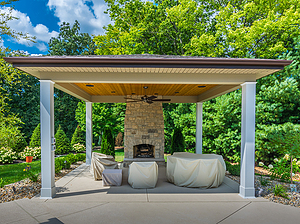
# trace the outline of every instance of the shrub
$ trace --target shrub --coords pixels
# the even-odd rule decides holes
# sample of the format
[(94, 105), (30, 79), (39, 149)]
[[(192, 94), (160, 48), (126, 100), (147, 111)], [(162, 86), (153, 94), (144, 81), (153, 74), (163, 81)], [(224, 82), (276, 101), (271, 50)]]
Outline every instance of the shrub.
[(175, 128), (173, 132), (171, 144), (171, 154), (173, 154), (175, 152), (184, 152), (185, 150), (185, 143), (184, 138), (183, 136), (180, 128)]
[(115, 147), (114, 143), (115, 143), (112, 132), (111, 128), (107, 127), (104, 130), (102, 138), (101, 149), (101, 153), (108, 155), (116, 156), (115, 155)]
[(74, 132), (74, 133), (71, 140), (71, 144), (72, 146), (79, 143), (83, 145), (85, 145), (85, 140), (81, 127), (78, 125)]
[(85, 146), (79, 143), (75, 144), (73, 146), (73, 152), (74, 150), (77, 154), (78, 153), (82, 152), (86, 150)]
[(22, 152), (25, 148), (27, 145), (27, 143), (23, 135), (18, 136), (16, 137), (16, 141), (14, 145), (13, 146), (13, 150), (17, 153)]
[(16, 152), (14, 152), (11, 148), (5, 147), (1, 147), (0, 152), (0, 163), (4, 164), (7, 163), (13, 163), (13, 160), (17, 159), (17, 155)]
[(55, 173), (59, 173), (61, 171), (59, 170), (65, 169), (69, 169), (71, 165), (70, 161), (66, 158), (68, 157), (58, 157), (60, 158), (56, 158), (55, 161)]
[(86, 154), (78, 154), (76, 155), (77, 161), (85, 161), (86, 157)]
[(56, 133), (55, 135), (56, 143), (56, 149), (55, 154), (59, 154), (58, 155), (69, 153), (72, 150), (69, 139), (67, 137), (65, 133), (62, 129), (60, 125), (59, 128)]
[(25, 160), (26, 158), (26, 156), (33, 156), (33, 159), (37, 159), (41, 158), (41, 147), (37, 147), (31, 148), (27, 146), (28, 147), (25, 147), (24, 151), (19, 153), (18, 155), (21, 160)]
[(122, 132), (119, 132), (116, 138), (115, 145), (118, 146), (122, 146), (123, 144), (123, 136)]
[(227, 170), (230, 174), (237, 176), (240, 176), (240, 166), (239, 164), (233, 165), (229, 162), (227, 161), (225, 161)]
[(77, 161), (77, 157), (73, 154), (71, 153), (66, 156), (66, 161), (67, 159), (70, 163), (71, 164), (78, 162)]
[(29, 145), (31, 148), (38, 147), (42, 146), (41, 145), (41, 137), (40, 124), (40, 122), (34, 130), (31, 137)]

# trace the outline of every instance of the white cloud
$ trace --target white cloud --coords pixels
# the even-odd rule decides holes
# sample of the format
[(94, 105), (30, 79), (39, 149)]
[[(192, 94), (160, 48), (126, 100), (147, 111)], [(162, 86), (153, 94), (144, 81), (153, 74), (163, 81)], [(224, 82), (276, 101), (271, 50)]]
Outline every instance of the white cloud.
[[(12, 16), (19, 18), (18, 20), (12, 20), (8, 22), (8, 26), (12, 28), (14, 30), (19, 31), (17, 32), (27, 33), (31, 36), (35, 36), (36, 38), (36, 42), (38, 43), (33, 43), (25, 39), (15, 40), (13, 40), (17, 42), (20, 44), (26, 45), (33, 46), (37, 47), (40, 51), (47, 51), (47, 47), (45, 43), (48, 43), (51, 37), (56, 37), (59, 33), (55, 31), (50, 32), (48, 28), (44, 25), (42, 24), (38, 24), (35, 26), (33, 26), (28, 15), (17, 10), (12, 10)], [(0, 9), (0, 13), (4, 13), (2, 12), (8, 13), (10, 8), (4, 7)]]
[(103, 12), (108, 8), (103, 0), (88, 0), (90, 1), (84, 0), (49, 0), (48, 5), (49, 9), (54, 11), (54, 15), (60, 19), (59, 25), (63, 22), (68, 22), (72, 25), (76, 19), (80, 24), (81, 32), (86, 32), (90, 34), (94, 34), (96, 35), (105, 33), (102, 27), (107, 25), (111, 22), (110, 17)]

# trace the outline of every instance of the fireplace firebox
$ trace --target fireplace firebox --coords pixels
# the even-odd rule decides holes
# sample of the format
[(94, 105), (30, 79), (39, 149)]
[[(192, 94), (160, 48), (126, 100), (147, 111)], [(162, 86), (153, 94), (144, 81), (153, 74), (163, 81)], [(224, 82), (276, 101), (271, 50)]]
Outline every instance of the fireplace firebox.
[(154, 148), (156, 148), (152, 145), (148, 144), (141, 144), (133, 146), (134, 154), (134, 158), (154, 158), (155, 153), (154, 152)]

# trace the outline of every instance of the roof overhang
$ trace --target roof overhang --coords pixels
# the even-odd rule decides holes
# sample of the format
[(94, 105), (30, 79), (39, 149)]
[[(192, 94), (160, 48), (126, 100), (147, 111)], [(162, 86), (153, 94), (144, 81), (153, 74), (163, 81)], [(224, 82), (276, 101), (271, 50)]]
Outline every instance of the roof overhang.
[[(240, 84), (247, 82), (253, 82), (260, 78), (281, 70), (292, 62), (287, 60), (257, 59), (208, 58), (196, 57), (144, 55), (125, 55), (123, 56), (54, 56), (32, 57), (8, 57), (4, 59), (15, 67), (42, 80), (51, 80), (55, 83), (55, 87), (76, 97), (84, 101), (97, 102), (125, 102), (124, 96), (134, 94), (139, 95), (143, 94), (142, 85), (151, 85), (151, 91), (146, 94), (155, 94), (160, 95), (164, 98), (170, 98), (174, 102), (184, 102), (189, 103), (205, 101), (240, 88)], [(87, 87), (86, 84), (94, 85), (94, 88)], [(196, 88), (202, 86), (200, 90)]]

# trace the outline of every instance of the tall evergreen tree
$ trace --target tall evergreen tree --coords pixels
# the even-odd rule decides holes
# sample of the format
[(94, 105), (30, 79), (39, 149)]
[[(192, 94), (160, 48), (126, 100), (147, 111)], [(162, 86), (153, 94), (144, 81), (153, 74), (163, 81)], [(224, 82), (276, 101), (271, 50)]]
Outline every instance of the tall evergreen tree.
[(111, 128), (110, 127), (106, 127), (104, 130), (102, 138), (101, 149), (101, 153), (108, 155), (116, 156), (115, 155), (115, 143)]
[(42, 146), (41, 145), (41, 129), (40, 122), (34, 130), (31, 137), (29, 145), (31, 148), (38, 147)]
[(175, 128), (173, 132), (171, 146), (171, 154), (173, 154), (175, 152), (184, 152), (185, 150), (185, 143), (184, 138), (182, 134), (182, 132), (180, 128)]
[(67, 154), (68, 153), (72, 150), (69, 139), (67, 137), (65, 133), (61, 127), (60, 125), (55, 135), (56, 143), (56, 149), (55, 154), (59, 155), (63, 154)]
[(78, 125), (74, 132), (74, 133), (71, 140), (71, 146), (73, 146), (75, 144), (79, 143), (85, 145), (85, 141), (83, 133), (80, 126)]

